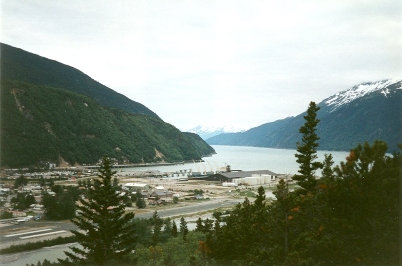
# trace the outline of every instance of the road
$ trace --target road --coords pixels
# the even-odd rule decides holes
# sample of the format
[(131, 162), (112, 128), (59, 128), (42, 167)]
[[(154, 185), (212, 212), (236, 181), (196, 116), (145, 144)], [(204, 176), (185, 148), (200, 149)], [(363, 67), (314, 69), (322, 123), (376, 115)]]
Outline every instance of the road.
[(75, 229), (75, 225), (68, 221), (28, 221), (20, 224), (6, 225), (2, 224), (0, 228), (0, 249), (7, 247), (11, 245), (22, 244), (29, 242), (33, 242), (46, 239), (55, 238), (59, 236), (66, 236), (71, 235), (70, 230)]
[[(163, 218), (175, 216), (181, 216), (188, 215), (215, 209), (222, 207), (229, 207), (234, 205), (240, 202), (243, 202), (243, 199), (213, 199), (215, 200), (204, 201), (186, 206), (178, 207), (174, 208), (164, 209), (157, 210), (159, 216)], [(153, 216), (153, 211), (148, 213), (140, 214), (136, 214), (136, 218), (149, 218)]]
[[(0, 249), (17, 244), (23, 244), (29, 242), (33, 242), (46, 239), (55, 238), (59, 236), (66, 236), (71, 235), (70, 230), (76, 229), (76, 226), (67, 220), (68, 221), (28, 221), (20, 224), (6, 225), (2, 224), (0, 228)], [(242, 199), (212, 199), (190, 204), (183, 206), (179, 206), (171, 208), (166, 208), (157, 209), (159, 216), (163, 218), (178, 216), (187, 216), (189, 215), (216, 209), (222, 207), (229, 207), (243, 201)], [(153, 214), (153, 210), (149, 210), (149, 212), (145, 213), (136, 214), (135, 218), (150, 218)]]

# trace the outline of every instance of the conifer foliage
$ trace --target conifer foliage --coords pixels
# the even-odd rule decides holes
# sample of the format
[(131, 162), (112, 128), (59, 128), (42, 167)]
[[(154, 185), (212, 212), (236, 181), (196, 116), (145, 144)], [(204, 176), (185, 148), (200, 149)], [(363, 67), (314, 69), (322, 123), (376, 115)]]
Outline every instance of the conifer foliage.
[(301, 144), (299, 141), (297, 144), (297, 152), (295, 155), (299, 164), (299, 174), (294, 176), (293, 179), (297, 181), (300, 186), (306, 190), (310, 191), (316, 186), (316, 181), (314, 175), (316, 170), (321, 167), (321, 162), (314, 162), (317, 158), (317, 151), (319, 137), (316, 133), (316, 129), (319, 122), (317, 118), (317, 112), (320, 108), (314, 102), (310, 102), (307, 112), (306, 116), (303, 117), (306, 121), (304, 125), (300, 127), (299, 131), (302, 135)]
[(180, 222), (180, 232), (182, 235), (183, 240), (186, 240), (186, 235), (187, 237), (188, 231), (187, 223), (184, 218), (185, 217), (181, 217)]
[(94, 263), (100, 265), (107, 263), (107, 261), (120, 259), (124, 255), (130, 253), (134, 248), (135, 243), (134, 238), (134, 229), (132, 221), (134, 217), (134, 213), (125, 213), (125, 209), (124, 198), (112, 183), (112, 176), (116, 173), (111, 170), (111, 161), (106, 156), (103, 160), (99, 170), (99, 179), (95, 179), (92, 184), (88, 189), (87, 196), (79, 200), (80, 204), (77, 204), (78, 214), (72, 221), (80, 229), (72, 231), (82, 248), (74, 247), (70, 249), (74, 252), (66, 252), (66, 254), (73, 263), (84, 262)]
[[(299, 129), (303, 139), (298, 145), (296, 157), (300, 166), (299, 173), (293, 178), (301, 188), (290, 189), (286, 180), (281, 179), (273, 193), (277, 200), (270, 200), (270, 204), (265, 204), (265, 193), (263, 188), (259, 188), (256, 200), (252, 203), (246, 198), (242, 204), (238, 204), (224, 220), (225, 224), (209, 236), (206, 243), (210, 251), (209, 256), (215, 259), (219, 265), (400, 265), (400, 194), (402, 158), (401, 153), (387, 154), (387, 143), (377, 140), (371, 145), (367, 142), (352, 149), (345, 161), (334, 167), (332, 155), (326, 155), (323, 163), (317, 161), (316, 149), (318, 145), (318, 137), (315, 132), (318, 121), (316, 114), (319, 108), (312, 101), (305, 116), (306, 124)], [(322, 178), (316, 180), (315, 173), (318, 168), (322, 168)]]

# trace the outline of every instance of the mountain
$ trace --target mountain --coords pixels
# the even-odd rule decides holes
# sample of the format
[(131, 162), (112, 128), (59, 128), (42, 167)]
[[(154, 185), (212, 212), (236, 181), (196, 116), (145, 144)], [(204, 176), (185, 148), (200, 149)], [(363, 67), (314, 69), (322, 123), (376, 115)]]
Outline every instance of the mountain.
[(77, 69), (32, 53), (5, 44), (1, 44), (1, 76), (2, 80), (17, 80), (32, 84), (60, 88), (91, 97), (99, 103), (104, 106), (120, 109), (132, 114), (143, 114), (159, 118), (156, 114), (142, 104), (131, 100), (125, 96), (116, 92), (109, 88), (94, 80), (90, 77)]
[[(1, 168), (39, 166), (47, 162), (56, 163), (60, 165), (93, 164), (106, 154), (121, 163), (164, 162), (173, 162), (189, 160), (197, 160), (206, 155), (216, 152), (196, 134), (183, 132), (158, 118), (151, 110), (149, 114), (128, 112), (125, 107), (141, 107), (141, 105), (131, 101), (126, 105), (111, 107), (101, 103), (95, 91), (87, 94), (95, 94), (94, 98), (69, 88), (61, 87), (64, 83), (68, 85), (74, 83), (68, 81), (68, 73), (76, 72), (80, 75), (86, 75), (72, 68), (41, 57), (42, 63), (59, 66), (54, 82), (58, 87), (36, 83), (45, 82), (50, 77), (49, 73), (44, 73), (34, 68), (46, 69), (37, 61), (38, 57), (28, 53), (17, 51), (21, 55), (29, 55), (26, 59), (20, 58), (24, 63), (24, 68), (20, 67), (21, 71), (31, 69), (35, 74), (30, 73), (26, 76), (36, 76), (35, 84), (29, 83), (23, 74), (17, 72), (18, 68), (12, 71), (3, 69), (3, 66), (19, 65), (10, 63), (2, 64), (2, 73), (13, 73), (1, 76), (1, 136), (0, 162)], [(106, 91), (119, 98), (118, 94), (98, 83), (100, 87), (93, 87), (94, 91), (99, 88), (99, 95)], [(57, 77), (63, 77), (64, 81), (58, 81)], [(83, 76), (81, 80), (87, 79)], [(78, 86), (83, 90), (86, 88)], [(8, 60), (13, 57), (8, 56)]]
[(2, 168), (38, 165), (47, 162), (63, 163), (67, 161), (70, 165), (79, 164), (95, 164), (104, 154), (117, 159), (120, 163), (159, 162), (170, 162), (199, 159), (214, 152), (199, 136), (191, 133), (183, 133), (173, 126), (157, 118), (143, 115), (133, 115), (121, 110), (104, 107), (100, 105), (93, 99), (63, 89), (34, 85), (17, 81), (3, 81), (1, 93), (1, 164)]
[(188, 131), (199, 135), (201, 138), (205, 140), (218, 135), (225, 133), (229, 133), (236, 132), (236, 130), (232, 128), (225, 128), (221, 127), (219, 128), (211, 127), (197, 126), (195, 127), (188, 130)]
[[(366, 141), (371, 142), (379, 138), (387, 142), (390, 150), (396, 150), (398, 143), (402, 143), (401, 123), (402, 113), (401, 107), (402, 99), (402, 89), (401, 80), (383, 80), (379, 81), (362, 83), (332, 96), (319, 103), (320, 109), (317, 114), (320, 122), (316, 131), (320, 137), (320, 149), (329, 150), (349, 150), (358, 144)], [(214, 145), (228, 145), (251, 146), (281, 148), (296, 148), (296, 142), (300, 141), (301, 136), (298, 132), (299, 127), (304, 124), (303, 113), (294, 117), (290, 117), (261, 125), (241, 133), (223, 134), (207, 139), (207, 143)]]

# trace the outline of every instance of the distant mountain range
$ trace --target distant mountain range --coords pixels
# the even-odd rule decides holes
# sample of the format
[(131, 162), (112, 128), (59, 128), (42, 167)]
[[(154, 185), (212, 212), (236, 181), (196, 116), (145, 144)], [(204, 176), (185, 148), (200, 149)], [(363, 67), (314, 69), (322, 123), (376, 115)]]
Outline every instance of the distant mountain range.
[[(318, 117), (320, 121), (317, 132), (320, 137), (320, 149), (331, 150), (349, 150), (358, 144), (366, 141), (371, 142), (377, 139), (387, 141), (390, 151), (397, 150), (398, 143), (402, 143), (402, 80), (382, 80), (380, 81), (363, 83), (329, 97), (318, 104), (321, 108), (318, 112)], [(287, 148), (296, 148), (296, 142), (300, 141), (301, 137), (298, 130), (303, 123), (305, 112), (294, 117), (290, 117), (261, 125), (243, 132), (236, 133), (222, 134), (206, 139), (210, 145), (230, 145)]]
[(236, 130), (232, 128), (228, 128), (220, 127), (221, 128), (211, 127), (197, 126), (186, 131), (188, 131), (197, 134), (203, 139), (205, 140), (224, 133), (231, 133), (236, 132)]
[(183, 132), (163, 121), (153, 112), (143, 105), (129, 99), (94, 80), (80, 71), (71, 67), (1, 43), (1, 131), (0, 168), (38, 166), (50, 161), (59, 165), (94, 164), (105, 154), (121, 163), (170, 162), (199, 159), (216, 151), (196, 134)]

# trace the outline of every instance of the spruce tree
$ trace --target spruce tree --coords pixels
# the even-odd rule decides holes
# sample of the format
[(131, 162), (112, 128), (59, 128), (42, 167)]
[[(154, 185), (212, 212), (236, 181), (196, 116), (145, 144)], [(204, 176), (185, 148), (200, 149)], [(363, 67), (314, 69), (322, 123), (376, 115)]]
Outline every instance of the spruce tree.
[(81, 198), (77, 206), (78, 214), (72, 221), (79, 229), (72, 231), (82, 248), (75, 247), (71, 247), (72, 252), (65, 252), (68, 257), (73, 263), (80, 262), (88, 262), (100, 265), (104, 264), (109, 260), (117, 260), (129, 253), (133, 250), (135, 245), (134, 236), (134, 227), (132, 221), (134, 217), (134, 213), (125, 213), (124, 196), (120, 194), (113, 185), (112, 180), (112, 176), (116, 173), (111, 170), (111, 162), (109, 158), (105, 157), (102, 162), (99, 171), (98, 179), (94, 179), (92, 186), (89, 187), (85, 198)]
[(178, 229), (175, 221), (172, 221), (172, 235), (173, 237), (177, 237), (178, 233)]
[(185, 217), (181, 217), (180, 222), (180, 233), (182, 234), (183, 240), (186, 240), (186, 235), (187, 237), (188, 231), (187, 223), (184, 218)]
[(28, 180), (24, 175), (20, 175), (17, 179), (16, 177), (14, 184), (14, 188), (18, 188), (22, 187), (23, 188), (28, 184)]
[(306, 123), (298, 130), (302, 135), (301, 144), (299, 141), (297, 144), (297, 152), (295, 155), (297, 163), (299, 163), (299, 174), (294, 175), (293, 179), (297, 181), (297, 184), (307, 191), (311, 191), (316, 187), (315, 171), (321, 167), (321, 162), (314, 162), (317, 158), (317, 152), (316, 150), (319, 145), (318, 142), (319, 138), (316, 133), (316, 129), (319, 122), (317, 118), (317, 112), (320, 108), (314, 102), (310, 102), (307, 113), (304, 117)]
[(288, 239), (289, 231), (288, 218), (291, 201), (289, 193), (288, 183), (284, 179), (280, 179), (275, 191), (273, 193), (278, 200), (274, 203), (275, 205), (273, 211), (277, 211), (278, 218), (276, 220), (279, 228), (278, 233), (283, 234), (283, 248), (284, 254), (288, 254), (288, 246), (289, 248)]
[(142, 196), (140, 192), (137, 192), (136, 201), (136, 205), (138, 208), (143, 209), (146, 207), (146, 203), (144, 199), (143, 200)]
[(158, 211), (155, 211), (151, 220), (151, 222), (153, 226), (152, 244), (154, 246), (158, 244), (160, 240), (161, 230), (163, 225), (163, 221), (159, 216), (157, 212)]
[(254, 203), (257, 208), (261, 208), (264, 204), (265, 198), (266, 200), (265, 191), (264, 189), (261, 185), (258, 189), (258, 194), (256, 199)]
[(326, 179), (333, 180), (334, 178), (334, 172), (332, 167), (334, 163), (333, 158), (331, 154), (325, 154), (325, 156), (323, 164), (322, 173), (322, 177)]
[(162, 236), (163, 234), (163, 240), (166, 240), (170, 238), (172, 234), (172, 226), (171, 219), (169, 218), (167, 218), (163, 220), (163, 226), (164, 224), (163, 232)]
[(201, 218), (202, 217), (199, 217), (196, 222), (196, 226), (195, 231), (200, 232), (202, 232), (204, 229), (203, 222)]
[(208, 233), (212, 230), (213, 226), (213, 220), (212, 220), (208, 218), (207, 217), (204, 221), (203, 231), (204, 233)]
[(213, 217), (215, 218), (214, 228), (216, 233), (217, 232), (219, 231), (221, 226), (220, 225), (221, 220), (222, 212), (218, 211), (216, 211), (213, 213)]

